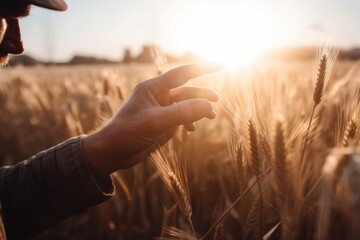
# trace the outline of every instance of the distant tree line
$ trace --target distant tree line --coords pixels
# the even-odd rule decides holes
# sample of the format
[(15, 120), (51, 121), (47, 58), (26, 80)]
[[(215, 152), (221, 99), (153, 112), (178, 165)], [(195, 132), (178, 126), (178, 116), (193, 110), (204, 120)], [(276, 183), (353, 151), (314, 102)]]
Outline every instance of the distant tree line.
[[(128, 49), (128, 48), (124, 50), (123, 58), (121, 62), (124, 63), (130, 63), (134, 62), (139, 63), (152, 63), (157, 59), (154, 59), (158, 56), (154, 56), (154, 52), (160, 52), (155, 50), (159, 49), (156, 46), (152, 45), (143, 45), (142, 50), (137, 56), (133, 56), (130, 49)], [(192, 54), (188, 53), (181, 56), (182, 57), (171, 55), (166, 53), (162, 53), (166, 56), (161, 56), (166, 58), (168, 62), (186, 62), (191, 61), (198, 60), (198, 57), (194, 54)]]
[[(156, 60), (154, 54), (154, 50), (156, 47), (152, 45), (144, 45), (140, 53), (134, 56), (130, 49), (125, 49), (122, 56), (121, 60), (117, 61), (112, 61), (107, 59), (88, 56), (81, 56), (77, 55), (68, 61), (66, 62), (46, 62), (38, 60), (26, 54), (15, 56), (11, 56), (9, 63), (10, 66), (21, 65), (27, 66), (40, 65), (67, 65), (90, 64), (101, 64), (122, 63), (126, 64), (133, 63), (154, 63)], [(295, 47), (293, 48), (282, 48), (271, 51), (265, 55), (266, 59), (282, 61), (296, 61), (311, 60), (315, 58), (316, 52), (316, 47)], [(180, 62), (192, 62), (200, 59), (194, 54), (188, 53), (181, 56), (176, 56), (166, 53), (162, 53), (169, 63)], [(342, 60), (356, 60), (360, 59), (360, 47), (348, 50), (341, 50), (338, 58)]]

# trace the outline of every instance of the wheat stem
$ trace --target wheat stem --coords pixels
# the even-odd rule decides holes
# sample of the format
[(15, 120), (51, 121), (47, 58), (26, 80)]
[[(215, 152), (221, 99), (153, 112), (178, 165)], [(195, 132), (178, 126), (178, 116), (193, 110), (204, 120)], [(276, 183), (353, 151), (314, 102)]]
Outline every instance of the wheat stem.
[(304, 141), (301, 156), (301, 162), (303, 159), (305, 154), (306, 146), (307, 148), (308, 137), (312, 122), (313, 118), (316, 108), (321, 101), (323, 97), (324, 88), (326, 83), (325, 83), (327, 72), (327, 63), (328, 63), (326, 54), (323, 54), (320, 60), (316, 79), (313, 94), (313, 106), (311, 115), (304, 139)]
[(310, 130), (314, 115), (316, 106), (315, 104), (312, 109), (311, 118), (310, 116), (309, 124), (306, 131), (304, 138), (304, 141), (302, 149), (301, 156), (300, 160), (302, 161), (304, 157), (306, 148), (307, 146), (308, 139), (308, 135)]
[(260, 217), (260, 240), (261, 238), (264, 234), (264, 217), (263, 200), (263, 196), (262, 191), (261, 182), (259, 177), (256, 177), (256, 179), (259, 191), (260, 197), (260, 207), (259, 211)]
[[(258, 182), (254, 182), (247, 188), (244, 191), (228, 208), (228, 209), (224, 211), (224, 212), (215, 222), (208, 230), (199, 240), (204, 240), (213, 230), (227, 215), (240, 201), (257, 183)], [(266, 174), (270, 172), (271, 168), (268, 168), (261, 176), (260, 174), (260, 178), (264, 178)]]

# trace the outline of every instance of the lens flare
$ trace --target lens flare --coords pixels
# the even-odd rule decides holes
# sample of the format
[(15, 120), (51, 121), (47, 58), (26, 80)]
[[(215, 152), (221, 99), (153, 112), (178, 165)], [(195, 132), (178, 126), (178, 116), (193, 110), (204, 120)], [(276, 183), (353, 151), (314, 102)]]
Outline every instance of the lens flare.
[(229, 67), (233, 67), (242, 66), (250, 63), (262, 54), (274, 46), (274, 41), (276, 34), (274, 21), (259, 8), (253, 5), (239, 4), (209, 4), (194, 4), (188, 13), (181, 26), (179, 26), (178, 32), (182, 44), (195, 53), (203, 59), (220, 62)]

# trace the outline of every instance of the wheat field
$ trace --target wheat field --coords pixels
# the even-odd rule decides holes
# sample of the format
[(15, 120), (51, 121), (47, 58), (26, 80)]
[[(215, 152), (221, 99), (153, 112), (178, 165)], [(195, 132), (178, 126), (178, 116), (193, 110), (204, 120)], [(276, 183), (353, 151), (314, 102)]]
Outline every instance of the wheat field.
[[(235, 71), (223, 71), (193, 80), (188, 84), (210, 87), (219, 93), (220, 101), (216, 103), (217, 119), (198, 121), (196, 131), (190, 134), (180, 126), (173, 140), (160, 148), (140, 164), (130, 169), (120, 171), (113, 175), (117, 193), (112, 199), (71, 218), (41, 234), (37, 239), (263, 239), (356, 239), (360, 231), (358, 218), (360, 209), (359, 186), (360, 168), (357, 154), (360, 137), (359, 127), (360, 63), (335, 61), (334, 50), (326, 50), (319, 54), (318, 58), (308, 62), (261, 64), (248, 69)], [(18, 67), (0, 70), (0, 158), (2, 166), (19, 162), (70, 137), (91, 132), (110, 118), (121, 106), (137, 83), (158, 75), (158, 68), (154, 65), (125, 65), (36, 67), (28, 68)]]

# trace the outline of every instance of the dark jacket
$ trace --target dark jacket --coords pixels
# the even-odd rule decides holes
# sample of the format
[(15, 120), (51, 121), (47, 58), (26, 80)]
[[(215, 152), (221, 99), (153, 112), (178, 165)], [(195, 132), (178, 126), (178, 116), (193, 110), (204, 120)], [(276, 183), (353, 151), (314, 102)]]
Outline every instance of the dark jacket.
[[(86, 160), (82, 145), (83, 136), (79, 136), (68, 140), (54, 147), (40, 153), (14, 166), (4, 167), (0, 169), (0, 199), (2, 207), (2, 218), (8, 239), (22, 239), (31, 237), (51, 226), (89, 207), (102, 202), (110, 198), (114, 193), (114, 188), (110, 176), (100, 187), (91, 172)], [(0, 238), (2, 232), (0, 223)]]

